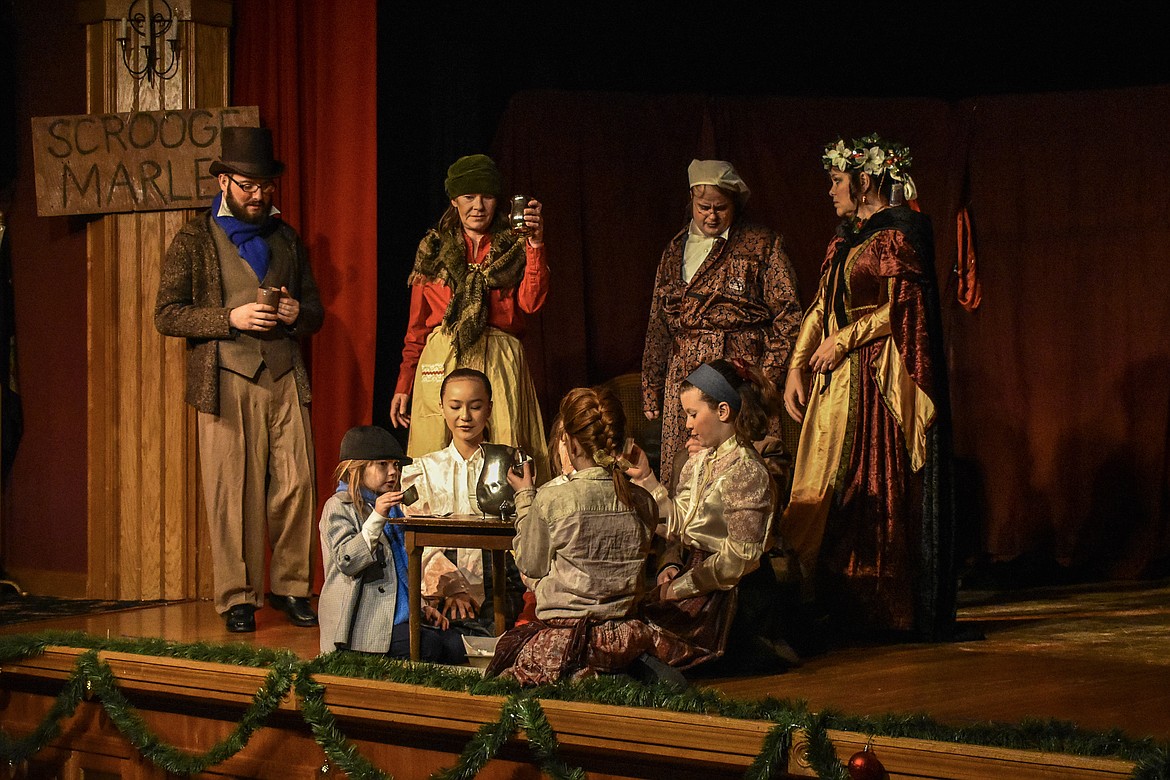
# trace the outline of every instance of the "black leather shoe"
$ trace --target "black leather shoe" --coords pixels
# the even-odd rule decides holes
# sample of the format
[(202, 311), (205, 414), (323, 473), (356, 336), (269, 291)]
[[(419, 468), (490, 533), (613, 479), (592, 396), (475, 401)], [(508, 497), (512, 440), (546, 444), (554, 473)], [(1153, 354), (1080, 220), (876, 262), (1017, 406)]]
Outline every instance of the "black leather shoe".
[(255, 613), (256, 607), (249, 604), (239, 604), (232, 607), (224, 614), (227, 630), (234, 633), (254, 632), (256, 630)]
[(275, 608), (285, 613), (293, 625), (304, 627), (313, 627), (318, 625), (318, 618), (311, 606), (309, 598), (305, 597), (284, 596), (269, 594), (268, 599), (270, 604)]

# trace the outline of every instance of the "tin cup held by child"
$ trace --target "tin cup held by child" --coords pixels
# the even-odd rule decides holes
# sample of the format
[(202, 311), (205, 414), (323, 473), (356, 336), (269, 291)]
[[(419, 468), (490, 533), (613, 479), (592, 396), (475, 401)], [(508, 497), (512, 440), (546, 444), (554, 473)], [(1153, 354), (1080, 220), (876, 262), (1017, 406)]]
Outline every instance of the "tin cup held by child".
[(401, 504), (405, 506), (409, 506), (417, 502), (419, 498), (419, 493), (416, 485), (412, 485), (402, 492)]

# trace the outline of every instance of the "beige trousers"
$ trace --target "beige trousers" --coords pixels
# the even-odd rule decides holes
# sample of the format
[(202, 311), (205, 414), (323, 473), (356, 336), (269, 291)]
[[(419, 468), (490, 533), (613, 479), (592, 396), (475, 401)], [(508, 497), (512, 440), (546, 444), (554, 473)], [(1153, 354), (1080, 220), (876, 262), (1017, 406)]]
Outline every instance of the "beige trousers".
[(312, 433), (308, 407), (300, 403), (292, 370), (275, 381), (265, 366), (255, 382), (231, 371), (220, 370), (220, 415), (198, 413), (197, 422), (201, 475), (209, 526), (213, 568), (215, 610), (221, 614), (237, 604), (263, 605), (265, 548), (271, 545), (270, 586), (273, 593), (289, 596), (310, 596), (312, 587), (311, 550), (316, 499)]

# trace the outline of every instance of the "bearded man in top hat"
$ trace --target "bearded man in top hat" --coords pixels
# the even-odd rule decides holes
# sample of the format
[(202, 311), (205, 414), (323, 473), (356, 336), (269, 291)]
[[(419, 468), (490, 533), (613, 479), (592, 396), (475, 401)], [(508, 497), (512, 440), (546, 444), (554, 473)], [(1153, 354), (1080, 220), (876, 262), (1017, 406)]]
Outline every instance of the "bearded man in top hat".
[[(323, 310), (305, 248), (295, 231), (282, 221), (271, 201), (284, 165), (274, 158), (271, 132), (264, 128), (228, 127), (222, 130), (221, 158), (209, 166), (221, 189), (210, 207), (181, 228), (170, 245), (163, 264), (155, 310), (155, 324), (160, 333), (187, 339), (186, 401), (196, 408), (202, 482), (210, 530), (216, 610), (225, 617), (229, 632), (255, 631), (255, 610), (263, 605), (265, 549), (271, 542), (270, 601), (297, 626), (318, 625), (309, 600), (312, 588), (311, 545), (316, 498), (313, 444), (309, 415), (310, 385), (297, 339), (321, 329)], [(258, 303), (264, 289), (282, 293), (275, 303)]]

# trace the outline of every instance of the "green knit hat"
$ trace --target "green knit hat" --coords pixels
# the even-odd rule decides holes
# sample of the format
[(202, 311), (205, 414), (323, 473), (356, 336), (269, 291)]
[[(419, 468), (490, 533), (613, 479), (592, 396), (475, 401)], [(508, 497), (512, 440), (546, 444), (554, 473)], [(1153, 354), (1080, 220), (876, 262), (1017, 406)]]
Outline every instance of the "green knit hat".
[(475, 194), (484, 194), (498, 196), (502, 193), (503, 189), (501, 176), (494, 162), (487, 156), (480, 153), (459, 158), (449, 167), (445, 185), (448, 196), (453, 199), (462, 195)]

